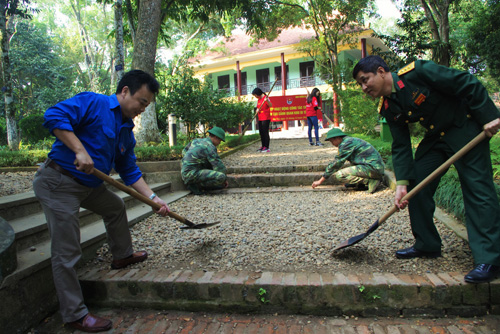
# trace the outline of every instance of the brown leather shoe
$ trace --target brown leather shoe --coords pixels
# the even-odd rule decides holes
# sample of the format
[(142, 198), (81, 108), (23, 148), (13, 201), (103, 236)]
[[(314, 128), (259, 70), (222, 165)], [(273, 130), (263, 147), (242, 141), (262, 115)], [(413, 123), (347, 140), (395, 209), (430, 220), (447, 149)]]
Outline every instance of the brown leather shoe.
[(75, 329), (87, 332), (98, 332), (110, 330), (112, 327), (112, 322), (108, 319), (102, 318), (88, 313), (81, 322), (77, 321), (66, 324)]
[(138, 263), (143, 261), (147, 259), (147, 252), (145, 251), (138, 251), (126, 258), (118, 260), (113, 260), (111, 264), (111, 268), (114, 269), (120, 269), (132, 264)]

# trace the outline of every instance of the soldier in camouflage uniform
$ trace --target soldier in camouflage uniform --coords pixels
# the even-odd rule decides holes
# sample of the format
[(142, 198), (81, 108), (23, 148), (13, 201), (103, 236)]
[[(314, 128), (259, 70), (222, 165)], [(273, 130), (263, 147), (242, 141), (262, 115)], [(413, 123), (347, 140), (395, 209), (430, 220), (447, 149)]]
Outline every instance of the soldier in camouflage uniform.
[(218, 127), (214, 127), (208, 131), (209, 137), (201, 139), (195, 139), (184, 148), (182, 153), (183, 157), (182, 159), (181, 176), (188, 189), (192, 192), (197, 195), (203, 194), (205, 190), (221, 189), (227, 187), (226, 174), (226, 168), (222, 162), (217, 152), (217, 147), (221, 141), (225, 141), (225, 134), (224, 130)]
[[(384, 173), (384, 164), (382, 158), (376, 149), (370, 143), (358, 138), (348, 136), (339, 129), (335, 128), (328, 131), (326, 140), (331, 142), (335, 147), (338, 147), (338, 153), (333, 162), (329, 164), (320, 180), (313, 182), (312, 188), (316, 188), (332, 175), (338, 180), (342, 182), (347, 182), (345, 187), (356, 187), (359, 189), (365, 189), (368, 184), (368, 192), (373, 194), (381, 183)], [(345, 168), (339, 169), (344, 165), (345, 161), (349, 161), (352, 165)]]

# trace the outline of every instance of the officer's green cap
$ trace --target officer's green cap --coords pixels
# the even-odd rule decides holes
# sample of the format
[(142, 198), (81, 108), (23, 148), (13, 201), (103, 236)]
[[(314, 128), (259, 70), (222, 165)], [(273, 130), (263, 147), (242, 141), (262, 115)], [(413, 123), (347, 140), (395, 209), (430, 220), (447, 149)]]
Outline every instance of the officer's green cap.
[(337, 128), (334, 128), (330, 130), (327, 132), (326, 138), (326, 141), (333, 138), (342, 136), (346, 136), (346, 134), (341, 130)]
[(218, 127), (214, 127), (208, 131), (211, 134), (219, 138), (223, 141), (225, 141), (225, 132), (222, 128)]

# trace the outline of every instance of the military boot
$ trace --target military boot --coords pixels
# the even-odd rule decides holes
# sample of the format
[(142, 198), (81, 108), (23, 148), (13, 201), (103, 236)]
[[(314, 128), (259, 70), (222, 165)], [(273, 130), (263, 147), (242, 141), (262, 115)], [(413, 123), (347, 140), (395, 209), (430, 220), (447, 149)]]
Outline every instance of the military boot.
[(379, 179), (370, 179), (368, 182), (368, 193), (372, 194), (372, 193), (376, 192), (377, 188), (380, 186), (381, 182), (381, 180)]

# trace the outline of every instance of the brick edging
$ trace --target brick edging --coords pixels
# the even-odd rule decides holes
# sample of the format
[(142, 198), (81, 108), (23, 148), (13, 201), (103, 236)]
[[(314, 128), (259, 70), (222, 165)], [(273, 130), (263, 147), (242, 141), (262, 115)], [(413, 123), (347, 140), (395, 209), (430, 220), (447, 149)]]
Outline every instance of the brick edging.
[(226, 271), (217, 272), (207, 271), (173, 270), (93, 270), (81, 273), (80, 279), (87, 303), (108, 307), (123, 306), (128, 307), (172, 309), (196, 311), (207, 310), (235, 312), (284, 313), (322, 315), (391, 316), (426, 316), (441, 317), (449, 315), (470, 316), (489, 314), (500, 314), (500, 280), (485, 284), (468, 284), (463, 281), (463, 273), (427, 273), (423, 275), (383, 273), (357, 274), (343, 273), (305, 273)]

